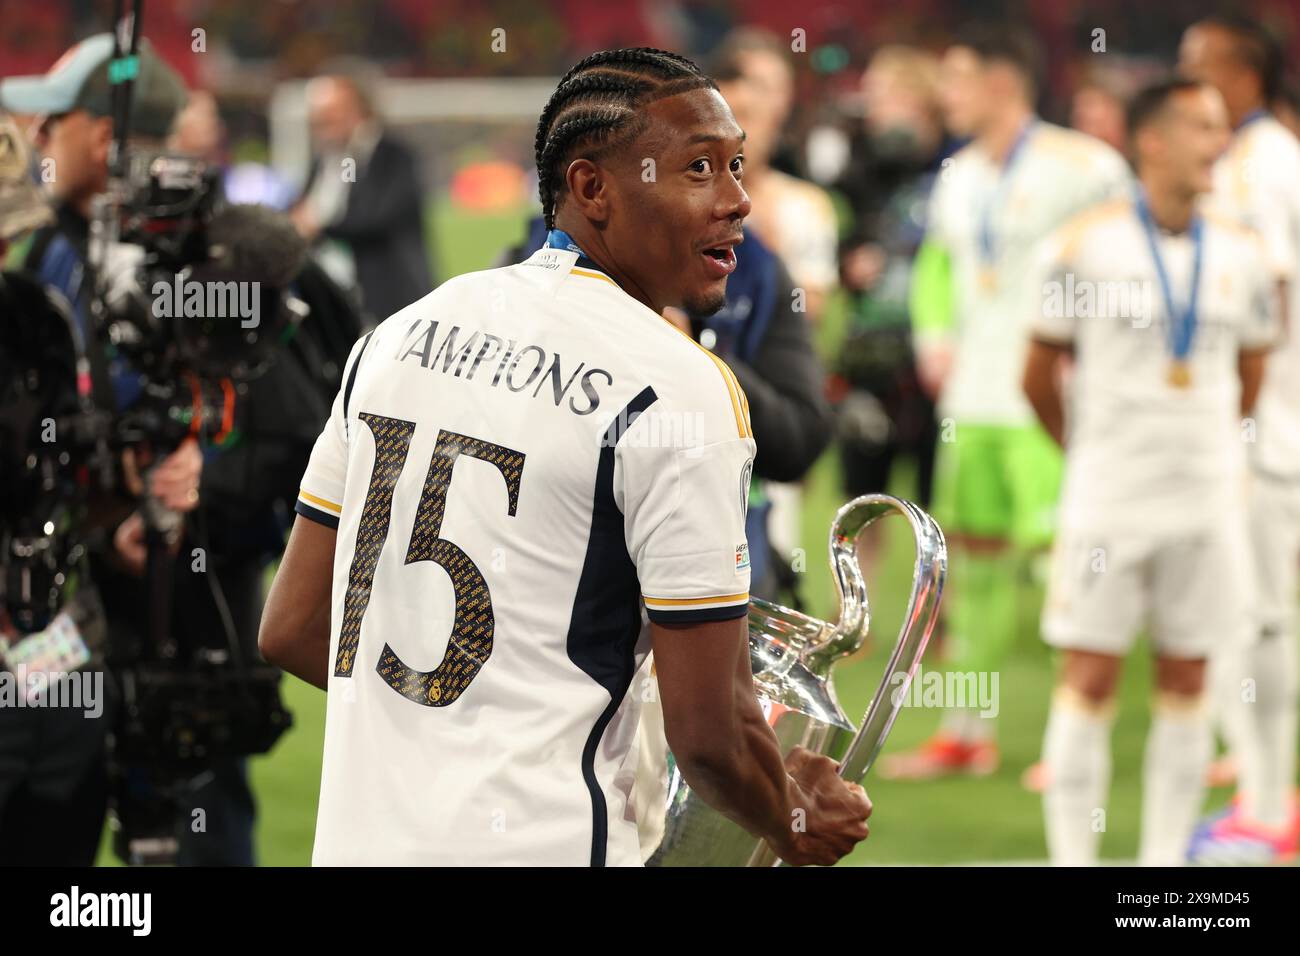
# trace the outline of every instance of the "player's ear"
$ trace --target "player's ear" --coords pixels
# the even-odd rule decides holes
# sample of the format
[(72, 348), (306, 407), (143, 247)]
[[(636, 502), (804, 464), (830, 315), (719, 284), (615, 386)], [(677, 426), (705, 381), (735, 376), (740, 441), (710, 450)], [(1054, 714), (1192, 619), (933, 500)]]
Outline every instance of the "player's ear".
[(572, 161), (566, 171), (566, 183), (569, 194), (568, 198), (587, 219), (594, 222), (603, 222), (608, 219), (609, 183), (605, 171), (590, 159), (579, 158)]

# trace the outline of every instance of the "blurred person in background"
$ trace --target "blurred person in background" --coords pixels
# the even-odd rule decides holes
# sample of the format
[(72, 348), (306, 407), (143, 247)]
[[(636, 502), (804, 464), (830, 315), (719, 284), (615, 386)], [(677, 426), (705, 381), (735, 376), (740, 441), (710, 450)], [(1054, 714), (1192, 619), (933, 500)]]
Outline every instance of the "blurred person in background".
[(1298, 678), (1296, 607), (1300, 553), (1300, 340), (1293, 327), (1300, 310), (1300, 145), (1290, 131), (1268, 112), (1281, 90), (1282, 56), (1273, 38), (1253, 21), (1229, 17), (1201, 20), (1185, 32), (1180, 49), (1180, 68), (1216, 88), (1225, 102), (1233, 135), (1215, 171), (1211, 207), (1259, 232), (1286, 333), (1279, 348), (1269, 358), (1253, 421), (1249, 522), (1256, 592), (1249, 626), (1234, 639), (1217, 642), (1212, 660), (1213, 703), (1232, 759), (1218, 764), (1210, 783), (1228, 782), (1233, 762), (1238, 775), (1238, 799), (1201, 823), (1189, 853), (1194, 862), (1272, 863), (1295, 855), (1300, 831), (1295, 795)]
[(771, 164), (794, 103), (794, 73), (789, 58), (789, 48), (777, 35), (748, 26), (730, 33), (715, 53), (713, 74), (746, 132), (747, 185), (754, 209), (747, 226), (784, 261), (798, 288), (802, 290), (807, 319), (817, 322), (837, 281), (836, 260), (837, 225), (831, 200), (825, 191), (814, 184), (774, 168)]
[[(1046, 841), (1054, 865), (1096, 865), (1111, 778), (1111, 733), (1121, 669), (1141, 629), (1149, 628), (1154, 660), (1151, 717), (1143, 760), (1139, 866), (1181, 865), (1203, 798), (1211, 741), (1205, 674), (1207, 657), (1247, 629), (1250, 583), (1246, 522), (1246, 445), (1241, 438), (1241, 419), (1255, 404), (1267, 354), (1278, 334), (1275, 280), (1256, 233), (1214, 213), (1199, 214), (1197, 200), (1212, 188), (1214, 164), (1229, 136), (1228, 112), (1213, 86), (1178, 77), (1153, 84), (1133, 98), (1127, 125), (1139, 181), (1130, 197), (1113, 198), (1076, 216), (1046, 244), (1036, 273), (1043, 291), (1035, 310), (1023, 387), (1045, 429), (1066, 449), (1066, 473), (1043, 622), (1043, 638), (1062, 653), (1043, 744)], [(1067, 413), (1059, 366), (1069, 356), (1075, 361)]]
[[(152, 477), (153, 491), (169, 509), (187, 515), (170, 576), (172, 583), (170, 631), (190, 654), (233, 653), (232, 638), (247, 661), (257, 661), (256, 636), (262, 609), (262, 570), (282, 550), (289, 502), (341, 375), (342, 363), (360, 321), (340, 332), (342, 358), (314, 345), (322, 319), (319, 312), (286, 330), (286, 352), (299, 360), (275, 360), (263, 374), (239, 384), (228, 441), (200, 449), (192, 437), (164, 459)], [(0, 102), (39, 116), (37, 144), (56, 171), (49, 185), (56, 205), (57, 223), (35, 233), (22, 255), (25, 266), (66, 299), (88, 344), (95, 406), (119, 414), (138, 403), (146, 380), (139, 370), (113, 349), (106, 332), (95, 325), (90, 311), (98, 277), (87, 256), (91, 209), (108, 185), (108, 149), (113, 136), (107, 77), (113, 36), (101, 33), (77, 46), (46, 76), (10, 78), (0, 82)], [(129, 466), (123, 465), (124, 478), (103, 506), (104, 542), (90, 546), (90, 569), (103, 599), (109, 634), (109, 664), (134, 662), (149, 646), (151, 591), (145, 577), (145, 529)], [(192, 782), (177, 808), (178, 862), (184, 865), (254, 865), (253, 835), (256, 809), (244, 758), (222, 758)], [(216, 139), (174, 126), (189, 100), (179, 76), (143, 41), (132, 99), (130, 149), (152, 154), (181, 143), (213, 153)], [(131, 794), (153, 789), (152, 767), (124, 767)], [(206, 552), (205, 573), (196, 573), (191, 557), (195, 544)], [(194, 809), (203, 809), (206, 827), (198, 831), (188, 825)], [(280, 220), (285, 239), (301, 245), (287, 219)], [(109, 255), (135, 251), (121, 243)]]
[[(88, 302), (95, 284), (86, 258), (93, 204), (108, 184), (108, 153), (113, 135), (107, 63), (114, 47), (111, 34), (97, 34), (69, 49), (45, 77), (6, 77), (0, 84), (0, 107), (34, 117), (34, 143), (52, 175), (44, 177), (56, 220), (34, 232), (15, 248), (16, 263), (67, 302), (83, 339), (93, 335)], [(6, 775), (19, 768), (28, 780), (6, 780), (1, 787), (14, 800), (0, 827), (4, 844), (22, 847), (34, 829), (62, 834), (50, 851), (65, 861), (89, 866), (95, 859), (109, 797), (106, 744), (117, 703), (112, 681), (104, 682), (109, 704), (100, 720), (77, 719), (64, 728), (49, 730), (57, 745), (33, 761), (4, 759)], [(179, 77), (142, 42), (134, 114), (137, 143), (161, 143), (186, 95)], [(171, 509), (185, 514), (197, 508), (202, 457), (192, 441), (167, 455), (153, 472), (151, 491)], [(106, 598), (112, 595), (104, 574), (110, 562), (121, 562), (143, 545), (143, 527), (134, 511), (108, 536), (102, 549), (91, 557), (92, 575)], [(90, 348), (93, 395), (97, 407), (113, 407), (127, 371), (100, 351)], [(0, 750), (30, 754), (33, 750), (32, 728), (19, 724), (10, 708), (0, 708)], [(27, 862), (53, 862), (36, 853)], [(102, 667), (103, 657), (96, 653), (90, 663)], [(108, 610), (110, 633), (114, 614)]]
[(1116, 89), (1114, 84), (1094, 75), (1076, 88), (1071, 101), (1070, 116), (1070, 127), (1098, 139), (1122, 153), (1125, 148), (1125, 97)]
[[(951, 668), (963, 674), (1000, 672), (1016, 634), (1018, 585), (1032, 556), (1049, 544), (1061, 467), (1060, 452), (1036, 421), (1020, 386), (1028, 340), (1026, 325), (1041, 292), (1030, 267), (1040, 241), (1075, 213), (1127, 186), (1130, 176), (1122, 156), (1094, 138), (1044, 122), (1034, 112), (1040, 61), (1034, 36), (1010, 24), (972, 26), (947, 50), (942, 63), (942, 98), (949, 130), (972, 139), (941, 173), (930, 202), (926, 235), (912, 269), (910, 298), (919, 376), (923, 387), (938, 400), (940, 423), (934, 514), (946, 532), (953, 560), (947, 622)], [(882, 772), (895, 778), (922, 779), (953, 773), (990, 774), (999, 764), (994, 721), (974, 708), (950, 708), (937, 734), (915, 751), (882, 759)]]
[(306, 91), (311, 129), (316, 152), (302, 197), (290, 213), (303, 238), (319, 244), (321, 260), (334, 279), (345, 287), (359, 287), (364, 308), (376, 320), (382, 320), (431, 291), (433, 284), (424, 227), (425, 198), (416, 155), (385, 128), (376, 110), (371, 87), (360, 69), (349, 69), (310, 80)]
[[(773, 168), (771, 161), (792, 108), (794, 92), (794, 73), (788, 58), (789, 50), (776, 35), (753, 28), (741, 28), (728, 35), (715, 54), (712, 74), (742, 129), (746, 131), (746, 183), (753, 209), (746, 228), (782, 261), (795, 285), (787, 291), (793, 311), (816, 323), (837, 280), (835, 255), (838, 228), (829, 196), (818, 186)], [(772, 481), (754, 482), (756, 507), (766, 509), (769, 538), (783, 565), (802, 544), (800, 515), (802, 495), (797, 485)]]
[(267, 164), (247, 161), (231, 164), (227, 128), (221, 116), (220, 106), (215, 96), (207, 90), (193, 90), (185, 107), (179, 115), (168, 143), (169, 149), (202, 159), (222, 170), (222, 190), (227, 201), (234, 203), (249, 203), (265, 205), (278, 210), (287, 210), (297, 197), (297, 190)]
[[(34, 671), (45, 670), (50, 689), (103, 671), (104, 618), (94, 589), (69, 547), (81, 530), (81, 509), (64, 498), (77, 480), (35, 461), (30, 440), (54, 414), (62, 416), (76, 400), (72, 381), (73, 348), (64, 305), (30, 273), (8, 269), (0, 273), (0, 534), (6, 552), (0, 560), (0, 781), (0, 865), (86, 866), (92, 864), (101, 834), (107, 800), (105, 740), (116, 700), (101, 683), (98, 714), (93, 707), (18, 706), (18, 694), (34, 702), (30, 681)], [(30, 173), (29, 152), (19, 125), (0, 110), (0, 262), (10, 246), (53, 221), (53, 212)], [(56, 556), (54, 570), (22, 563), (22, 539), (36, 540)], [(27, 536), (48, 517), (51, 504), (59, 518), (59, 538)], [(56, 593), (57, 608), (49, 607), (45, 584)], [(25, 588), (13, 587), (21, 574)], [(70, 471), (80, 465), (64, 459)]]
[(861, 81), (868, 143), (863, 163), (855, 164), (843, 190), (854, 202), (854, 225), (840, 252), (840, 276), (850, 304), (846, 333), (835, 366), (839, 395), (837, 428), (847, 496), (888, 491), (893, 463), (901, 456), (913, 457), (917, 465), (917, 503), (929, 508), (937, 432), (933, 401), (920, 386), (912, 346), (908, 293), (913, 259), (924, 235), (927, 202), (942, 163), (955, 147), (945, 133), (939, 97), (938, 59), (925, 51), (905, 46), (885, 46), (875, 53)]

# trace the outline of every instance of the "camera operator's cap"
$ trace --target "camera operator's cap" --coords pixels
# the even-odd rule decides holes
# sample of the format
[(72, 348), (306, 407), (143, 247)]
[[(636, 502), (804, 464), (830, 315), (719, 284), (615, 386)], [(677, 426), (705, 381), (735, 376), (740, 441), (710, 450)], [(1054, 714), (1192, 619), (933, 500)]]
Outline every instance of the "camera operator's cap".
[[(68, 50), (46, 74), (38, 76), (17, 76), (0, 80), (0, 105), (13, 112), (36, 115), (62, 114), (81, 108), (95, 116), (112, 116), (112, 88), (110, 68), (114, 50), (114, 37), (110, 32), (89, 37)], [(175, 115), (186, 105), (187, 91), (179, 75), (155, 54), (150, 45), (142, 38), (137, 52), (138, 64), (132, 90), (130, 128), (133, 133), (156, 138), (166, 137), (170, 132)]]

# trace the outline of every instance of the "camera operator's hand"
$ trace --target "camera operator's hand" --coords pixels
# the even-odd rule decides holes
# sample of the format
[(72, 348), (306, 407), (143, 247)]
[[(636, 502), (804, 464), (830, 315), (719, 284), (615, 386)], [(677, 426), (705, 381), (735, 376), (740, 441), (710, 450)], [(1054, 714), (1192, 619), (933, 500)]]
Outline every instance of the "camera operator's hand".
[(311, 206), (306, 203), (300, 203), (289, 211), (289, 217), (302, 238), (310, 242), (318, 236), (321, 230), (321, 224)]
[[(199, 504), (198, 486), (202, 467), (202, 455), (194, 438), (187, 438), (177, 449), (164, 458), (150, 474), (150, 492), (167, 509), (180, 513), (191, 511)], [(122, 455), (127, 488), (133, 495), (143, 494), (143, 484), (140, 479), (138, 458), (134, 449), (128, 448)]]
[(126, 571), (137, 576), (143, 575), (146, 563), (147, 551), (144, 523), (141, 514), (137, 511), (128, 516), (115, 530), (113, 536), (113, 545), (118, 561)]

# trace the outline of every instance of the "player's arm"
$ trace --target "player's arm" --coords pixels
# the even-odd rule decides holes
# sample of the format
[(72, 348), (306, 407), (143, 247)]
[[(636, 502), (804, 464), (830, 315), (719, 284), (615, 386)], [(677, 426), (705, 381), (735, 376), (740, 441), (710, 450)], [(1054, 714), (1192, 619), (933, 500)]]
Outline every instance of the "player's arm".
[[(670, 415), (685, 407), (702, 411), (704, 444), (675, 447), (637, 431), (649, 427), (650, 414), (620, 415), (607, 433), (615, 448), (614, 484), (616, 503), (624, 517), (627, 551), (633, 559), (650, 623), (667, 740), (686, 780), (711, 805), (769, 843), (781, 858), (796, 864), (831, 864), (865, 837), (870, 804), (863, 790), (840, 780), (830, 759), (798, 751), (786, 760), (757, 703), (750, 669), (747, 632), (750, 574), (744, 515), (755, 449), (744, 396), (726, 366), (684, 371), (669, 397), (653, 397), (649, 406)], [(617, 421), (630, 422), (621, 433)]]
[(1067, 343), (1056, 342), (1034, 337), (1030, 342), (1023, 380), (1023, 389), (1035, 413), (1046, 431), (1059, 445), (1063, 446), (1065, 426), (1064, 402), (1061, 386), (1061, 367), (1064, 359), (1072, 353), (1072, 346)]
[(1259, 349), (1241, 349), (1238, 354), (1238, 372), (1241, 383), (1241, 396), (1240, 409), (1243, 416), (1247, 415), (1253, 410), (1262, 382), (1268, 351)]
[(757, 835), (778, 843), (788, 830), (792, 800), (781, 750), (757, 703), (752, 680), (746, 618), (742, 616), (731, 620), (672, 625), (650, 624), (667, 742), (688, 783), (706, 802)]
[(1077, 258), (1085, 236), (1080, 226), (1070, 223), (1044, 241), (1032, 267), (1041, 278), (1040, 288), (1042, 292), (1037, 310), (1030, 318), (1030, 342), (1022, 380), (1023, 391), (1044, 429), (1063, 448), (1065, 439), (1065, 404), (1062, 387), (1062, 372), (1066, 359), (1073, 354), (1077, 319), (1070, 310), (1063, 307), (1063, 299), (1050, 293), (1065, 290), (1068, 275), (1078, 272)]
[(322, 689), (327, 688), (330, 638), (330, 613), (336, 529), (300, 516), (296, 519), (264, 608), (258, 639), (259, 650), (267, 661)]
[(786, 759), (758, 703), (753, 682), (745, 617), (727, 621), (677, 625), (650, 625), (667, 741), (686, 782), (711, 806), (755, 835), (766, 840), (781, 859), (793, 865), (832, 865), (869, 835), (866, 820), (872, 809), (863, 789), (840, 780), (834, 760), (799, 747)]
[(956, 306), (953, 287), (952, 264), (949, 251), (935, 238), (927, 237), (920, 246), (913, 263), (909, 291), (909, 308), (912, 324), (918, 376), (923, 387), (932, 399), (937, 397), (950, 369), (952, 358), (951, 338), (955, 324)]

